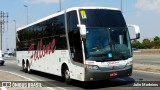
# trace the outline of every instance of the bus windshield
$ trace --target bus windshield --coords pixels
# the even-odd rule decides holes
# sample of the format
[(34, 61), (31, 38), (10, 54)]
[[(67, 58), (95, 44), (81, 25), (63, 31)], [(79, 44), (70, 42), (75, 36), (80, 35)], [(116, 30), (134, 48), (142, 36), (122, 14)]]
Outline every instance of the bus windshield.
[(127, 27), (121, 11), (117, 10), (98, 9), (81, 9), (80, 11), (79, 9), (81, 24), (86, 25), (87, 31), (86, 38), (84, 42), (86, 60), (104, 61), (113, 60), (120, 60), (130, 58), (132, 55), (131, 50), (130, 39)]
[(114, 60), (121, 60), (130, 58), (132, 56), (131, 49), (129, 34), (127, 28), (115, 28), (109, 27), (111, 28), (87, 28), (87, 32), (84, 47), (85, 45), (85, 49), (86, 55), (85, 55), (87, 60), (103, 61)]
[(79, 11), (80, 15), (81, 23), (82, 24), (86, 25), (86, 27), (126, 27), (126, 25), (125, 21), (121, 12), (117, 10), (113, 10), (97, 9), (84, 9), (86, 10), (81, 10)]

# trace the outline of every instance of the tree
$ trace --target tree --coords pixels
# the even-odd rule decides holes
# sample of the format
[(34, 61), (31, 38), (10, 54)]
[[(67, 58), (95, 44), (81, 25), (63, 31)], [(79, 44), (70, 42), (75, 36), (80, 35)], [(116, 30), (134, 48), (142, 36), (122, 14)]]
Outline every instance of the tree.
[(160, 41), (160, 37), (156, 36), (154, 37), (154, 41)]
[(132, 48), (135, 48), (140, 49), (141, 47), (141, 43), (138, 41), (134, 40), (133, 42), (132, 40)]
[(144, 44), (144, 48), (146, 48), (150, 49), (152, 47), (151, 42), (149, 39), (144, 39), (142, 43)]
[(160, 37), (156, 36), (154, 38), (154, 48), (158, 49), (159, 47), (160, 49)]

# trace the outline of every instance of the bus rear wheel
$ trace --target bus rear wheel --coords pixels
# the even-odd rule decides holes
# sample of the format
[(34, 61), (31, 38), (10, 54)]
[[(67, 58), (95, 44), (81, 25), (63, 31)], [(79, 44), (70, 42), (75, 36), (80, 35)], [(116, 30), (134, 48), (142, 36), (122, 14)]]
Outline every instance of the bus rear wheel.
[(26, 67), (27, 65), (27, 71), (30, 75), (32, 71), (31, 71), (29, 62), (28, 61)]

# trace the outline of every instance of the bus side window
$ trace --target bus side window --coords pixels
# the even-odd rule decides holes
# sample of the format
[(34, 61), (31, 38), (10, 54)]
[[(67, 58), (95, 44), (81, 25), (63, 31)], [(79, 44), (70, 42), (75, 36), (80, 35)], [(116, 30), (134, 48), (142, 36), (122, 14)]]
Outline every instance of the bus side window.
[(69, 40), (71, 55), (72, 59), (76, 62), (83, 63), (83, 58), (82, 49), (80, 37), (80, 33), (78, 27), (77, 29), (78, 20), (76, 11), (70, 11), (72, 12), (68, 12), (67, 15), (67, 22), (68, 32)]

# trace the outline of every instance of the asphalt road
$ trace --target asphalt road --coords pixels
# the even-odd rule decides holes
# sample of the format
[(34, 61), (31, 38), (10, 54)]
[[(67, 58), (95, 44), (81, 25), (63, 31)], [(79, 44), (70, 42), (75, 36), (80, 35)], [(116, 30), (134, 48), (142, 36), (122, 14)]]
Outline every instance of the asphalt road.
[(160, 63), (160, 55), (135, 55), (133, 58), (133, 62), (138, 63), (140, 63), (143, 64), (141, 63), (145, 64), (158, 65), (159, 67)]
[(159, 81), (160, 83), (160, 74), (156, 74), (145, 72), (144, 72), (133, 70), (133, 75), (131, 77), (121, 78), (110, 80), (101, 81), (93, 82), (86, 82), (84, 83), (76, 81), (72, 81), (74, 82), (70, 85), (65, 84), (61, 78), (57, 76), (52, 75), (40, 72), (34, 71), (34, 73), (32, 74), (25, 73), (20, 69), (22, 68), (18, 67), (16, 61), (12, 59), (8, 60), (6, 60), (6, 62), (4, 66), (0, 66), (0, 70), (8, 71), (11, 72), (27, 77), (32, 79), (36, 81), (53, 81), (51, 82), (45, 82), (48, 83), (51, 85), (53, 85), (54, 90), (55, 90), (56, 87), (56, 90), (82, 90), (86, 89), (107, 90), (105, 89), (110, 90), (143, 90), (160, 90), (160, 85), (159, 83), (159, 87), (134, 87), (133, 84), (141, 83), (136, 81), (144, 81), (144, 83), (149, 83), (145, 81), (147, 81), (151, 82), (152, 81)]

